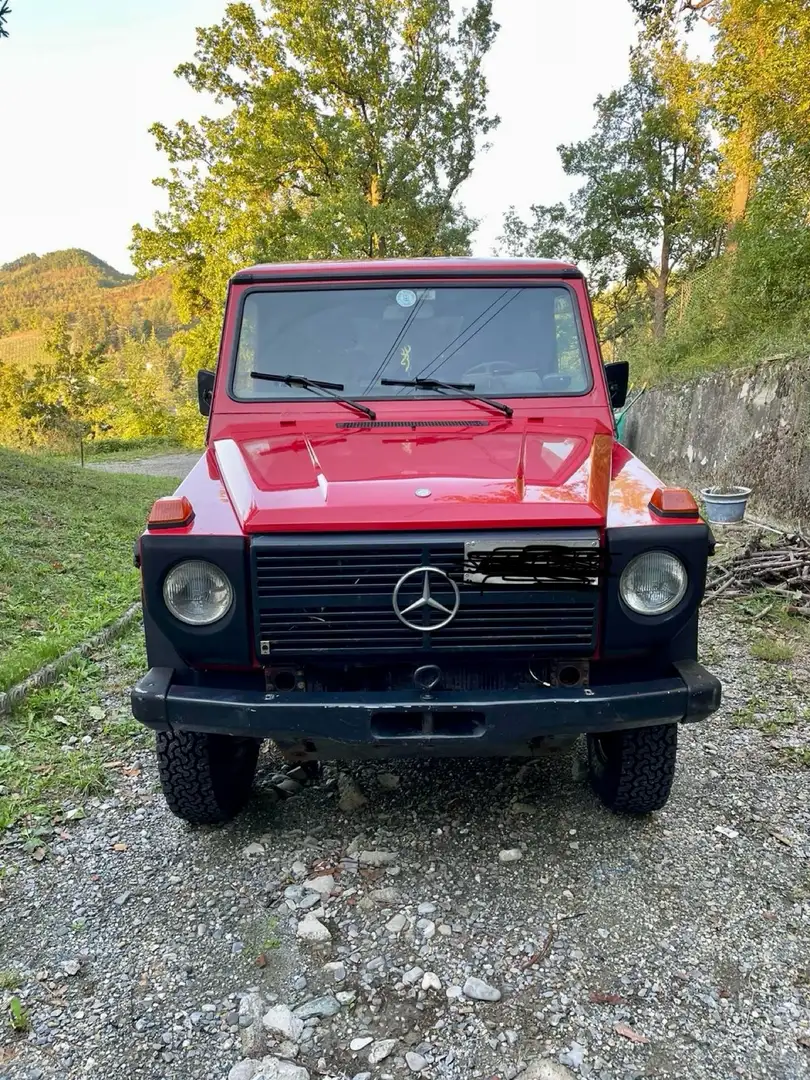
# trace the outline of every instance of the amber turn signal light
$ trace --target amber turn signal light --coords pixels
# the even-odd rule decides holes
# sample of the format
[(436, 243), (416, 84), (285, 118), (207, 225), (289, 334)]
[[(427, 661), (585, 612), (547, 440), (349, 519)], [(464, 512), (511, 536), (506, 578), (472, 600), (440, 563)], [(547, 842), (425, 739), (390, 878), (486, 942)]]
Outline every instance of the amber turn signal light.
[(681, 488), (658, 488), (654, 492), (649, 504), (650, 510), (659, 517), (676, 518), (695, 518), (700, 516), (697, 504), (693, 496), (688, 490)]
[(185, 496), (180, 497), (170, 496), (157, 499), (150, 510), (147, 525), (149, 530), (157, 530), (183, 527), (189, 525), (194, 517), (193, 507)]

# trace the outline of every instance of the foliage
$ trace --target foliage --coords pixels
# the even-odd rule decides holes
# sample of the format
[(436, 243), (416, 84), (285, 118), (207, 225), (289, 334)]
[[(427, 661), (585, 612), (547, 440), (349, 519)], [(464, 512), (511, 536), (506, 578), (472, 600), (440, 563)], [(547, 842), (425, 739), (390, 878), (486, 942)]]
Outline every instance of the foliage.
[(125, 336), (116, 350), (100, 342), (81, 346), (69, 329), (65, 318), (58, 319), (46, 336), (47, 363), (36, 364), (29, 370), (0, 366), (0, 443), (21, 448), (48, 448), (59, 450), (77, 446), (79, 440), (160, 438), (179, 445), (201, 446), (205, 426), (192, 398), (193, 382), (183, 374), (182, 347), (174, 341), (162, 342), (154, 332), (144, 337)]
[(672, 271), (701, 264), (711, 253), (718, 222), (711, 189), (718, 161), (710, 137), (704, 67), (688, 58), (684, 50), (669, 37), (655, 47), (638, 48), (631, 57), (631, 78), (623, 88), (596, 100), (597, 118), (593, 134), (584, 142), (558, 147), (565, 173), (584, 180), (568, 205), (532, 206), (533, 221), (527, 225), (512, 212), (507, 215), (502, 242), (509, 253), (567, 255), (588, 265), (593, 282), (601, 292), (613, 286), (614, 301), (618, 282), (630, 297), (642, 286), (654, 302), (656, 334), (663, 335), (667, 291)]
[(3, 0), (0, 3), (0, 40), (5, 37), (7, 38), (9, 35), (6, 25), (7, 17), (11, 12), (9, 5), (9, 0)]
[(487, 88), (481, 65), (498, 29), (491, 16), (491, 0), (479, 0), (458, 20), (445, 0), (262, 0), (261, 13), (248, 3), (230, 3), (220, 25), (198, 30), (195, 62), (182, 64), (176, 71), (195, 91), (210, 94), (230, 112), (170, 129), (158, 123), (151, 130), (170, 163), (169, 177), (155, 181), (168, 195), (169, 211), (157, 215), (153, 228), (134, 227), (133, 258), (144, 272), (173, 265), (181, 315), (207, 319), (209, 337), (219, 319), (226, 281), (235, 268), (255, 261), (322, 257), (466, 253), (474, 224), (456, 203), (457, 190), (470, 173), (479, 142), (498, 123), (486, 110)]
[(175, 487), (171, 479), (107, 474), (0, 449), (0, 502), (4, 511), (0, 518), (0, 689), (8, 687), (107, 624), (138, 597), (138, 577), (132, 565), (132, 544), (143, 526), (151, 501)]

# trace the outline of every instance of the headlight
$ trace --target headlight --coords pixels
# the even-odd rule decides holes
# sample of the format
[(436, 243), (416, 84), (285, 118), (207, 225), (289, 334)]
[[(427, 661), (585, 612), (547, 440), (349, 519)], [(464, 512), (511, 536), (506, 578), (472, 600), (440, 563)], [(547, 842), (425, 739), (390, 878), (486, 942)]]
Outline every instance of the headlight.
[(215, 566), (203, 560), (189, 560), (178, 564), (171, 569), (164, 580), (163, 595), (168, 610), (180, 621), (195, 626), (209, 625), (221, 619), (229, 610), (233, 601), (233, 591), (227, 576)]
[(673, 609), (684, 598), (688, 583), (688, 575), (682, 562), (674, 555), (661, 551), (651, 551), (633, 558), (627, 565), (621, 575), (619, 590), (623, 602), (634, 612), (646, 615), (660, 615)]

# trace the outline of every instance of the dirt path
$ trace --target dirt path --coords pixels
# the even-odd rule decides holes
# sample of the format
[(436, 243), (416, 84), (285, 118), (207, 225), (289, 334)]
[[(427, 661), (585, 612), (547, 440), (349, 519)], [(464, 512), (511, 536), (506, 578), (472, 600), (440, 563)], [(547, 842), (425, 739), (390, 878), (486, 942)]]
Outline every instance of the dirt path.
[(185, 477), (199, 460), (201, 456), (200, 452), (161, 455), (133, 460), (127, 460), (95, 461), (88, 463), (87, 467), (107, 472), (126, 473), (135, 473), (145, 475), (177, 477), (181, 479)]
[[(354, 772), (369, 801), (352, 814), (338, 811), (336, 791), (321, 785), (278, 807), (259, 789), (246, 814), (225, 830), (190, 829), (167, 814), (144, 739), (131, 750), (113, 797), (84, 801), (85, 819), (68, 826), (40, 864), (16, 843), (0, 851), (0, 971), (20, 972), (20, 997), (33, 1027), (22, 1037), (0, 1024), (0, 1075), (6, 1080), (224, 1080), (242, 1057), (294, 1058), (294, 1064), (242, 1065), (234, 1077), (457, 1080), (545, 1077), (799, 1080), (810, 1072), (810, 770), (791, 765), (783, 755), (809, 742), (805, 661), (781, 666), (753, 660), (738, 621), (712, 608), (704, 624), (705, 650), (726, 685), (722, 714), (702, 726), (682, 728), (679, 775), (667, 810), (642, 822), (611, 816), (597, 805), (570, 756), (534, 764), (396, 763)], [(274, 1017), (296, 1037), (293, 1043), (246, 1024), (251, 1009), (264, 1013), (272, 1004), (303, 1008), (304, 1026), (280, 1008)], [(331, 939), (320, 953), (296, 937), (299, 919), (321, 909)], [(499, 1001), (475, 1001), (459, 994), (471, 976), (501, 991)], [(300, 883), (324, 871), (334, 876), (334, 895), (321, 898)], [(501, 862), (505, 849), (520, 849), (519, 861)], [(391, 853), (369, 861), (362, 851)]]

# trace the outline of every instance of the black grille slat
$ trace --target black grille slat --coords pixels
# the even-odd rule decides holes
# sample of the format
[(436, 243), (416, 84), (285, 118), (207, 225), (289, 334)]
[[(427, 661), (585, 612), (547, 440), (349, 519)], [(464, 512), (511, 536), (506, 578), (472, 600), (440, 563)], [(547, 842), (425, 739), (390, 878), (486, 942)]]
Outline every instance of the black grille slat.
[[(352, 538), (349, 544), (342, 536), (333, 544), (329, 537), (257, 538), (252, 547), (253, 582), (259, 654), (274, 657), (313, 655), (432, 654), (489, 650), (586, 656), (594, 651), (598, 609), (598, 587), (551, 581), (535, 586), (522, 582), (482, 585), (464, 581), (465, 540), (476, 538), (431, 534), (399, 537), (384, 534)], [(423, 634), (402, 624), (393, 609), (393, 592), (401, 577), (416, 568), (431, 565), (443, 570), (457, 584), (461, 599), (459, 611), (446, 628)], [(418, 577), (403, 584), (399, 600), (406, 605), (420, 595), (422, 584)], [(542, 543), (542, 533), (527, 534), (527, 543)]]

